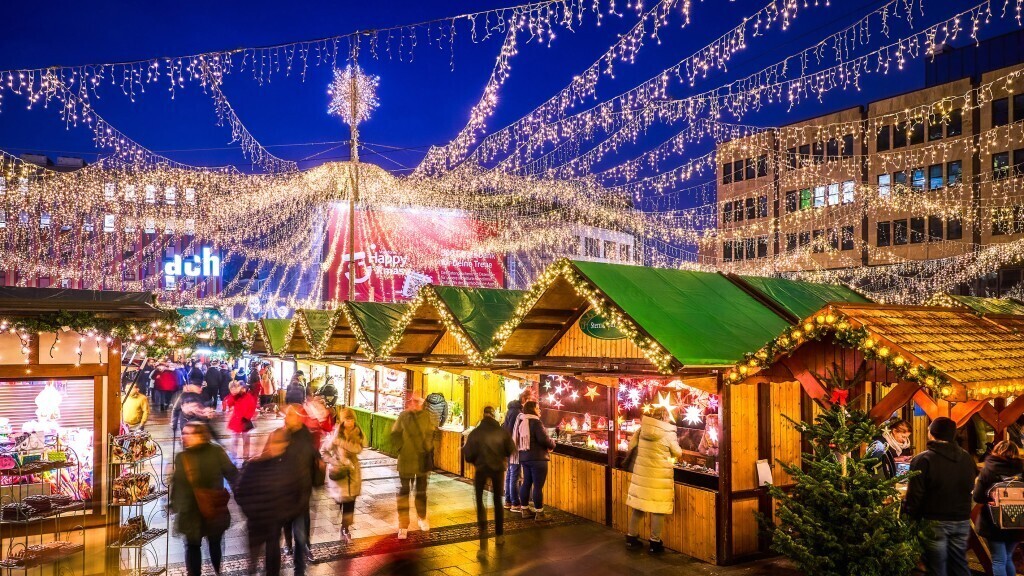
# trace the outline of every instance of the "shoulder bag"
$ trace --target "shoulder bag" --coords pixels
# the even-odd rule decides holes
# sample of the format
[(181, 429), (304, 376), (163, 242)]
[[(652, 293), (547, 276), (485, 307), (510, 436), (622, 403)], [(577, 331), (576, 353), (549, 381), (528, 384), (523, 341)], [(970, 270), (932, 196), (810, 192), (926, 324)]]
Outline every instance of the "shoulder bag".
[(994, 525), (1003, 530), (1019, 530), (1024, 529), (1024, 483), (1019, 475), (993, 485), (988, 492), (990, 500), (989, 509)]
[(227, 490), (222, 486), (214, 488), (202, 488), (196, 485), (197, 478), (192, 464), (188, 455), (183, 455), (183, 460), (186, 476), (190, 484), (197, 503), (197, 506), (204, 521), (209, 527), (215, 529), (226, 528), (230, 521), (230, 515), (228, 509), (228, 503), (230, 496)]

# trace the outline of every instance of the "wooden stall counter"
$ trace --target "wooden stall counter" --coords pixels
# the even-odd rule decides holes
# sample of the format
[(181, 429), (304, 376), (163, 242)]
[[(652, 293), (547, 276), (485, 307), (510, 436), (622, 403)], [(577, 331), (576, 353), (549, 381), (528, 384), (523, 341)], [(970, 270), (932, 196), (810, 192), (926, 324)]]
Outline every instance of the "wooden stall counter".
[[(442, 428), (438, 431), (436, 436), (437, 444), (435, 448), (435, 467), (446, 472), (458, 475), (464, 475), (461, 449), (463, 445), (463, 432), (460, 430)], [(464, 474), (471, 478), (470, 474)]]

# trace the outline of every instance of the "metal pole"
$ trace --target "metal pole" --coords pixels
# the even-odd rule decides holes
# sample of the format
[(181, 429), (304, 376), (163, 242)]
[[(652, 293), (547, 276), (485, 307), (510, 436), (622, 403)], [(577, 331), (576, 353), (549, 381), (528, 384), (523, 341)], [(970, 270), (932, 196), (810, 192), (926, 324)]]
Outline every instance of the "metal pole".
[(358, 104), (359, 96), (356, 70), (358, 70), (358, 44), (353, 54), (353, 65), (354, 69), (350, 79), (351, 83), (351, 114), (352, 122), (350, 126), (350, 167), (352, 178), (352, 189), (349, 196), (349, 248), (348, 301), (355, 301), (355, 252), (354, 248), (355, 236), (355, 208), (359, 193), (359, 167), (358, 140), (359, 136), (358, 125)]

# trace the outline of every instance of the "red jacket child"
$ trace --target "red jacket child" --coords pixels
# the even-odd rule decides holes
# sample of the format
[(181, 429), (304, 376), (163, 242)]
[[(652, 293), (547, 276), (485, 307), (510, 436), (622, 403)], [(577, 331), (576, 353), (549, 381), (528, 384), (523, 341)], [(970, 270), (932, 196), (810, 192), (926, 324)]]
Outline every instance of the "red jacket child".
[(247, 426), (243, 423), (243, 419), (247, 420), (251, 423), (255, 415), (257, 407), (257, 400), (255, 396), (244, 390), (231, 395), (224, 400), (225, 409), (231, 409), (231, 414), (227, 426), (228, 429), (236, 433), (245, 433), (252, 429), (252, 426)]

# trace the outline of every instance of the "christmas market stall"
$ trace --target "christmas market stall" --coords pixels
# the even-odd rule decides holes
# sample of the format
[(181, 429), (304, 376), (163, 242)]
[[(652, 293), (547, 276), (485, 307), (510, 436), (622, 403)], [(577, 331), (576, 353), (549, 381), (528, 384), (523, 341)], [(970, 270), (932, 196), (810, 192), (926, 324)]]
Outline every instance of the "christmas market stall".
[[(551, 266), (528, 292), (482, 354), (482, 360), (508, 366), (503, 372), (538, 382), (543, 424), (556, 436), (557, 447), (551, 461), (545, 497), (553, 506), (625, 530), (627, 514), (625, 499), (631, 475), (619, 467), (630, 437), (644, 414), (662, 405), (673, 414), (684, 455), (676, 464), (676, 505), (663, 536), (666, 546), (707, 562), (727, 564), (760, 552), (757, 491), (758, 427), (749, 425), (757, 417), (760, 398), (755, 390), (726, 386), (724, 373), (793, 324), (793, 316), (762, 292), (738, 279), (719, 274), (562, 260)], [(864, 300), (851, 290), (798, 283), (773, 286), (789, 293), (788, 304), (814, 310), (834, 299)]]
[[(806, 316), (802, 322), (789, 328), (726, 372), (731, 396), (752, 395), (770, 402), (760, 402), (750, 420), (758, 422), (748, 447), (770, 462), (799, 462), (802, 440), (792, 425), (780, 417), (809, 422), (824, 406), (849, 403), (868, 412), (877, 423), (896, 415), (907, 419), (915, 410), (921, 413), (922, 426), (914, 425), (913, 436), (926, 437), (927, 423), (939, 416), (951, 417), (961, 430), (957, 441), (977, 457), (985, 450), (985, 444), (1006, 438), (1009, 427), (1016, 425), (1024, 411), (1024, 336), (1018, 328), (1024, 324), (1024, 317), (1009, 315), (979, 315), (972, 306), (947, 307), (891, 306), (872, 304), (830, 304)], [(771, 503), (756, 491), (749, 496), (763, 514), (771, 513)], [(774, 484), (785, 487), (791, 481), (777, 465), (772, 472)], [(975, 537), (972, 547), (984, 564), (987, 554)], [(923, 449), (922, 438), (915, 438), (915, 450)]]

